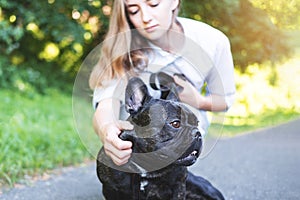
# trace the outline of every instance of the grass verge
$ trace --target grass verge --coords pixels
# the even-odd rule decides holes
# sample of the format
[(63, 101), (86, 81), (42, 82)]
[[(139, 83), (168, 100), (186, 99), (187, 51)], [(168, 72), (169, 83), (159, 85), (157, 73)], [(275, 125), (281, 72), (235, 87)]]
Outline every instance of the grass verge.
[(275, 126), (278, 125), (300, 118), (300, 113), (292, 110), (290, 110), (276, 109), (278, 110), (266, 111), (262, 114), (258, 115), (251, 115), (248, 117), (242, 118), (237, 117), (227, 118), (226, 123), (222, 124), (223, 123), (212, 123), (210, 128), (209, 130), (212, 135), (220, 135), (220, 130), (221, 132), (221, 136), (224, 137), (231, 137), (245, 133), (250, 132), (252, 132), (262, 128)]
[(82, 144), (74, 128), (72, 112), (72, 100), (71, 95), (66, 95), (61, 93), (56, 90), (49, 90), (46, 95), (33, 94), (27, 95), (18, 91), (0, 90), (0, 97), (1, 101), (0, 108), (0, 161), (0, 184), (13, 186), (19, 179), (24, 177), (25, 174), (29, 175), (40, 174), (48, 170), (62, 166), (71, 165), (82, 162), (90, 156)]

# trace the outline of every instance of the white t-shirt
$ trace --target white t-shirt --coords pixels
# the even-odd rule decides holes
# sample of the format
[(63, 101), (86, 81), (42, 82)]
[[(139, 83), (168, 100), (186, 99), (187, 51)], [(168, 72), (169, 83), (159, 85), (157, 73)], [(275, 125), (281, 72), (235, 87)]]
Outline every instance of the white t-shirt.
[[(234, 74), (233, 63), (229, 40), (222, 32), (204, 23), (190, 19), (177, 17), (178, 20), (183, 28), (185, 39), (184, 47), (179, 52), (173, 53), (169, 53), (152, 44), (149, 44), (153, 50), (149, 56), (149, 62), (145, 71), (141, 76), (144, 80), (145, 83), (149, 82), (149, 74), (162, 71), (171, 75), (175, 73), (184, 74), (193, 84), (199, 92), (201, 91), (205, 82), (207, 94), (214, 94), (224, 96), (227, 104), (228, 109), (233, 104), (235, 91)], [(115, 98), (121, 101), (120, 119), (126, 119), (128, 115), (125, 111), (124, 106), (124, 95), (126, 83), (122, 80), (113, 80), (104, 88), (98, 88), (94, 89), (93, 104), (96, 108), (97, 103), (104, 99), (111, 98)], [(209, 125), (209, 122), (207, 118), (206, 111), (198, 110), (191, 108), (198, 117), (199, 121), (199, 126), (202, 130), (205, 133)], [(155, 97), (159, 97), (159, 93), (148, 87), (151, 94)]]

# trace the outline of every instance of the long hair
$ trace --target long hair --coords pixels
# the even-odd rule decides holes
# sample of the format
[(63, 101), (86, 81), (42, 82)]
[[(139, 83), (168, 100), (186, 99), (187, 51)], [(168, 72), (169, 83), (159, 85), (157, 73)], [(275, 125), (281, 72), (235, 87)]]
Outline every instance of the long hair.
[[(146, 54), (150, 50), (146, 48), (148, 43), (147, 43), (146, 39), (136, 32), (138, 31), (130, 31), (134, 29), (134, 27), (131, 23), (127, 14), (124, 0), (114, 0), (113, 8), (111, 18), (110, 16), (109, 28), (102, 45), (100, 59), (94, 67), (90, 76), (89, 83), (91, 89), (95, 89), (97, 87), (105, 86), (106, 82), (112, 79), (121, 77), (127, 72), (132, 72), (134, 69), (141, 70), (147, 65), (148, 61)], [(179, 0), (178, 8), (174, 11), (174, 15), (177, 15), (180, 2)]]

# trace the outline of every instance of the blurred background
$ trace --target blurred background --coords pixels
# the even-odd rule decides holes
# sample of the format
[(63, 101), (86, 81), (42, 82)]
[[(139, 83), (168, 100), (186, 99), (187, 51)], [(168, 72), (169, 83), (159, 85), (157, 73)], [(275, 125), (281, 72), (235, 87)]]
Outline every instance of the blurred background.
[[(76, 75), (84, 59), (95, 46), (101, 43), (106, 32), (111, 11), (112, 0), (0, 0), (0, 155), (0, 186), (14, 186), (38, 175), (46, 174), (48, 170), (63, 166), (75, 165), (89, 161), (93, 158), (83, 145), (74, 127), (72, 108), (72, 89)], [(218, 130), (222, 126), (222, 137), (229, 137), (258, 129), (283, 123), (300, 117), (300, 14), (300, 0), (183, 0), (180, 15), (208, 23), (222, 31), (228, 36), (231, 42), (235, 66), (235, 75), (237, 90), (236, 102), (226, 115), (225, 121), (221, 123), (217, 121), (212, 123), (211, 130)]]

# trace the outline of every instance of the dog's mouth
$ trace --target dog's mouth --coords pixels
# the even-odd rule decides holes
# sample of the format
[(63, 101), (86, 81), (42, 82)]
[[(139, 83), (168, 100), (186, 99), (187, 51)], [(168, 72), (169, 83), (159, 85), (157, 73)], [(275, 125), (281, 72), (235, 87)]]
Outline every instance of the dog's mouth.
[(199, 136), (195, 137), (191, 145), (180, 158), (175, 161), (175, 163), (176, 165), (189, 166), (194, 164), (199, 156), (201, 152), (202, 144), (202, 138), (200, 134)]

